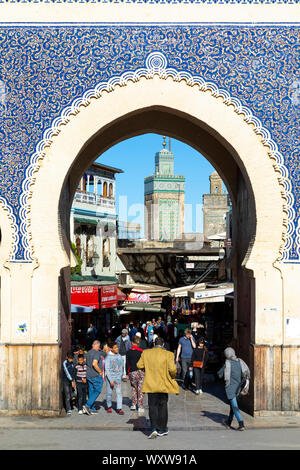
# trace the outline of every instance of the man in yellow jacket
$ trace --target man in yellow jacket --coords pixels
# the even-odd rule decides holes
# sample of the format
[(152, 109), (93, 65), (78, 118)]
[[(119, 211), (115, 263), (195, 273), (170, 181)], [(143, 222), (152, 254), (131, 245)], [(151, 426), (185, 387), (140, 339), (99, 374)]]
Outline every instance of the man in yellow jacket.
[(163, 436), (168, 434), (167, 422), (168, 422), (168, 393), (179, 394), (179, 386), (175, 380), (176, 372), (176, 367), (174, 359), (174, 354), (164, 349), (164, 340), (158, 336), (155, 341), (155, 346), (151, 349), (144, 350), (136, 366), (145, 371), (145, 375), (142, 390), (143, 393), (148, 393), (149, 416), (151, 423), (152, 431), (148, 438), (154, 438), (157, 436)]

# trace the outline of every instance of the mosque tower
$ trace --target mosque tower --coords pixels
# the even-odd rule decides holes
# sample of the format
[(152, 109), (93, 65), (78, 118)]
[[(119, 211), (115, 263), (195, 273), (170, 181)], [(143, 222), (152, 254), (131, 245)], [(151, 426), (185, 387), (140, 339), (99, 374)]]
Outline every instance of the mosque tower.
[(185, 177), (181, 175), (174, 175), (174, 155), (171, 151), (171, 140), (169, 137), (169, 149), (166, 149), (166, 136), (163, 137), (163, 149), (155, 154), (155, 173), (149, 176), (144, 179), (145, 226), (145, 237), (148, 240), (165, 241), (171, 241), (182, 238), (184, 231), (184, 211), (185, 189)]

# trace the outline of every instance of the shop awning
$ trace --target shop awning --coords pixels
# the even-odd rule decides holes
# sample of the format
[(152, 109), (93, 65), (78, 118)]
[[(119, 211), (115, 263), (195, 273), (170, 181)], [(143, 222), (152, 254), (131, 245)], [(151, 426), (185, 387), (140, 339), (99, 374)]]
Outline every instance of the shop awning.
[(192, 291), (192, 289), (198, 290), (202, 289), (203, 290), (205, 288), (206, 284), (204, 283), (199, 283), (201, 284), (197, 284), (197, 286), (193, 285), (193, 284), (181, 287), (171, 289), (168, 295), (172, 297), (188, 297), (189, 295), (189, 291), (193, 292)]
[(198, 302), (205, 302), (206, 299), (214, 298), (223, 297), (234, 292), (234, 288), (233, 284), (231, 285), (222, 286), (218, 286), (215, 288), (205, 289), (197, 291), (189, 291), (188, 293), (190, 298), (195, 300), (193, 301)]
[[(123, 307), (125, 311), (129, 312), (140, 311), (148, 312), (161, 313), (166, 313), (166, 310), (162, 308), (159, 306), (153, 305), (146, 303), (136, 303), (134, 304), (123, 304), (122, 307)], [(122, 312), (121, 310), (120, 315)]]
[(92, 307), (87, 307), (87, 306), (71, 304), (71, 313), (90, 313), (95, 309)]
[(118, 300), (118, 294), (117, 289), (118, 291), (117, 285), (112, 284), (112, 285), (101, 286), (100, 289), (100, 300), (101, 308), (112, 308), (117, 306)]
[(117, 298), (118, 302), (122, 302), (126, 300), (127, 297), (126, 294), (124, 294), (118, 287), (117, 292)]
[(81, 223), (86, 224), (97, 225), (98, 223), (98, 221), (94, 219), (80, 218), (75, 217), (74, 219), (75, 223)]
[(71, 287), (71, 305), (75, 305), (87, 308), (95, 309), (99, 309), (99, 290), (97, 286), (77, 286), (75, 287)]

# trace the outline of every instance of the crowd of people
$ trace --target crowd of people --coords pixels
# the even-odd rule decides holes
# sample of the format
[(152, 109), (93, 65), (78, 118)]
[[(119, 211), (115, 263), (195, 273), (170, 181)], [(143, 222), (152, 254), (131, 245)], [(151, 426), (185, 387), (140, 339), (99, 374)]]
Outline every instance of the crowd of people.
[[(112, 396), (114, 390), (116, 395), (116, 412), (120, 415), (124, 415), (123, 409), (122, 382), (129, 380), (132, 392), (130, 410), (144, 413), (145, 392), (148, 396), (149, 416), (152, 430), (148, 438), (168, 434), (168, 393), (179, 394), (179, 380), (184, 390), (189, 389), (198, 395), (202, 393), (204, 372), (208, 359), (208, 351), (201, 324), (199, 328), (185, 329), (180, 335), (175, 322), (170, 321), (164, 322), (160, 317), (144, 323), (131, 323), (124, 326), (117, 325), (109, 332), (106, 340), (101, 344), (97, 336), (97, 329), (90, 323), (88, 334), (93, 333), (90, 348), (78, 345), (75, 351), (68, 351), (62, 367), (63, 391), (66, 413), (71, 415), (75, 398), (79, 414), (92, 415), (98, 413), (95, 403), (102, 390), (104, 383), (106, 390), (106, 412), (112, 413)], [(226, 361), (224, 367), (217, 374), (225, 379), (225, 388), (230, 405), (230, 414), (225, 424), (229, 429), (234, 415), (239, 423), (239, 429), (244, 430), (244, 425), (238, 408), (237, 397), (241, 391), (243, 379), (250, 377), (249, 369), (243, 361), (236, 357), (233, 348), (226, 348), (225, 353)]]

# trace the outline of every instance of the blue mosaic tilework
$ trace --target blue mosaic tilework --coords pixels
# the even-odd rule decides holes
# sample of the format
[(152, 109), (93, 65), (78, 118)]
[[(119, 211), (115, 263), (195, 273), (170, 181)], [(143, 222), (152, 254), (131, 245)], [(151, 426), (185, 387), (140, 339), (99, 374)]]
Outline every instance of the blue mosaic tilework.
[[(153, 51), (161, 51), (167, 59), (169, 67), (200, 76), (207, 82), (212, 82), (248, 107), (270, 134), (284, 160), (291, 184), (293, 221), (294, 230), (290, 241), (288, 259), (297, 262), (300, 257), (299, 229), (300, 211), (299, 135), (300, 75), (297, 63), (299, 56), (299, 29), (294, 26), (190, 26), (186, 25), (162, 26), (116, 26), (51, 25), (45, 26), (0, 26), (0, 156), (1, 160), (0, 196), (6, 201), (18, 229), (24, 217), (22, 211), (24, 192), (22, 186), (33, 155), (45, 131), (67, 106), (97, 84), (118, 76), (129, 70), (133, 71), (145, 66), (146, 57)], [(14, 254), (14, 261), (24, 261), (26, 248), (22, 230), (16, 237), (18, 241)]]

